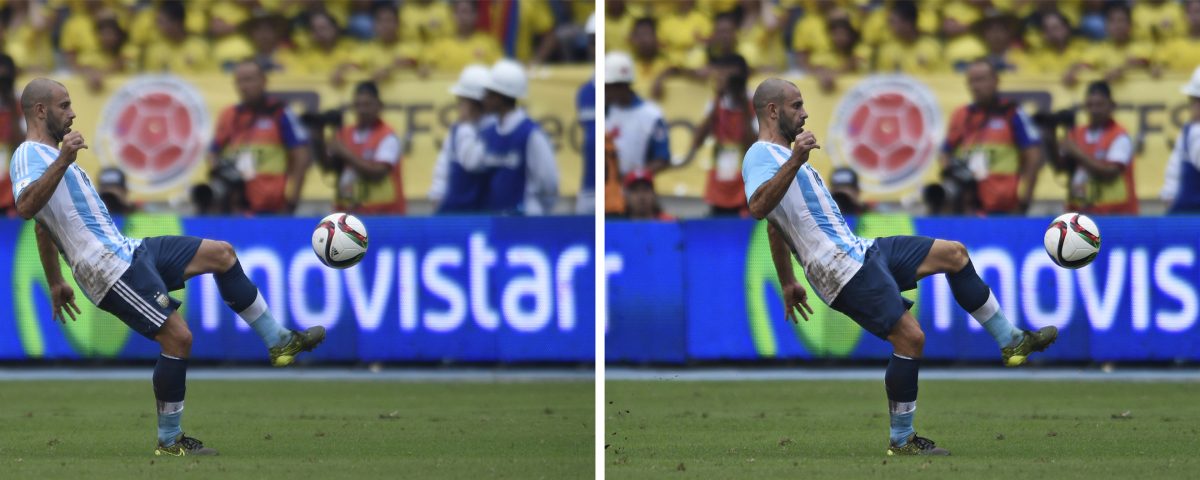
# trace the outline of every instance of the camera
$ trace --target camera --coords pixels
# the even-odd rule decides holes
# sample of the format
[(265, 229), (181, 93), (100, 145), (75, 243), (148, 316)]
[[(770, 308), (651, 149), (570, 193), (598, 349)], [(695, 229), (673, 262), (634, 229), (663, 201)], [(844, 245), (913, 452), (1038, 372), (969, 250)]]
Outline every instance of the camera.
[(1076, 126), (1076, 114), (1075, 110), (1065, 109), (1056, 111), (1041, 111), (1034, 114), (1031, 119), (1036, 126), (1046, 129), (1052, 129), (1058, 127), (1062, 127), (1069, 130)]
[(327, 110), (322, 112), (316, 112), (312, 111), (304, 113), (300, 117), (300, 121), (306, 128), (315, 129), (323, 128), (327, 126), (340, 129), (343, 125), (343, 112), (340, 110)]

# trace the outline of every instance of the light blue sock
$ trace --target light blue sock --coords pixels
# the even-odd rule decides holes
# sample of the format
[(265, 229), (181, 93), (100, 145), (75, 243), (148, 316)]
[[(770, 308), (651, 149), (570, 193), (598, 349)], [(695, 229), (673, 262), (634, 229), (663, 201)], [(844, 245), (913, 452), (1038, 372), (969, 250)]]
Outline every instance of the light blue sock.
[(1015, 327), (1004, 315), (994, 295), (989, 292), (989, 297), (983, 306), (970, 313), (973, 318), (981, 324), (988, 333), (992, 335), (994, 339), (1001, 348), (1016, 344), (1022, 339), (1023, 332)]
[(986, 321), (982, 322), (982, 326), (991, 334), (1000, 347), (1007, 347), (1019, 342), (1022, 337), (1022, 333), (1019, 329), (1015, 328), (1012, 324), (1001, 312), (997, 311), (993, 316)]
[(914, 433), (913, 424), (915, 409), (906, 413), (890, 413), (890, 440), (893, 446), (903, 446)]
[(182, 408), (172, 413), (164, 413), (160, 412), (158, 415), (158, 439), (160, 444), (164, 446), (169, 446), (175, 443), (175, 441), (182, 432), (181, 427)]
[(247, 309), (237, 313), (260, 337), (269, 349), (283, 344), (290, 339), (291, 331), (281, 326), (272, 316), (260, 292), (255, 300)]

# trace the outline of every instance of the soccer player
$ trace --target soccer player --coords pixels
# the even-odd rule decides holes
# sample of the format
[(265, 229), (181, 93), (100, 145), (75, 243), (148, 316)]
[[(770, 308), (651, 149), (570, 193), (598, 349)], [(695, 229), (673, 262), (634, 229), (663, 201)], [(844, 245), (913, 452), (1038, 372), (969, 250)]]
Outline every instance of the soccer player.
[(908, 310), (913, 303), (900, 295), (901, 291), (915, 288), (917, 280), (932, 274), (945, 273), (956, 301), (991, 334), (998, 343), (1006, 366), (1022, 365), (1030, 353), (1043, 350), (1056, 339), (1057, 329), (1051, 325), (1036, 332), (1018, 330), (1003, 314), (992, 291), (977, 274), (962, 243), (917, 236), (900, 236), (864, 240), (851, 232), (817, 171), (808, 162), (811, 151), (820, 147), (813, 133), (802, 130), (807, 117), (802, 96), (795, 84), (774, 77), (759, 84), (752, 99), (760, 123), (759, 140), (748, 150), (742, 167), (750, 213), (757, 219), (768, 219), (768, 235), (772, 258), (779, 276), (787, 319), (796, 323), (795, 307), (806, 321), (811, 310), (807, 303), (807, 293), (793, 275), (789, 253), (797, 257), (818, 297), (839, 312), (844, 313), (869, 332), (891, 343), (894, 349), (884, 377), (891, 419), (889, 455), (949, 455), (948, 451), (915, 434), (913, 424), (918, 388), (918, 370), (925, 337), (916, 319)]
[(286, 330), (273, 318), (259, 290), (244, 273), (231, 245), (225, 242), (182, 236), (169, 236), (140, 239), (127, 238), (119, 232), (85, 171), (74, 163), (79, 150), (88, 148), (82, 135), (70, 129), (75, 117), (66, 87), (52, 80), (40, 78), (31, 81), (24, 89), (20, 99), (28, 128), (27, 140), (16, 148), (9, 167), (17, 211), (24, 219), (36, 219), (35, 229), (39, 253), (48, 283), (54, 318), (63, 322), (79, 313), (72, 288), (63, 280), (58, 256), (61, 251), (87, 299), (162, 347), (152, 379), (158, 414), (158, 444), (155, 455), (215, 455), (218, 451), (205, 447), (199, 440), (183, 435), (180, 422), (184, 405), (186, 370), (193, 336), (177, 310), (181, 302), (168, 296), (168, 292), (182, 289), (185, 279), (212, 272), (223, 300), (265, 341), (273, 366), (288, 366), (301, 351), (310, 351), (326, 337), (323, 326), (300, 332)]

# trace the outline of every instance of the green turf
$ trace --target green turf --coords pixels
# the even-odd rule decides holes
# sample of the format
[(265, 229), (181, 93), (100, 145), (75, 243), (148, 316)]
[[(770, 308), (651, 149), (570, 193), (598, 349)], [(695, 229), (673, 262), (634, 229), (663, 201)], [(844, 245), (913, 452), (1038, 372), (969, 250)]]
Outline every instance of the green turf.
[(885, 478), (889, 480), (905, 478), (1001, 478), (1008, 479), (1195, 478), (1200, 469), (1197, 448), (1200, 442), (1200, 383), (1183, 383), (1000, 381), (922, 381), (915, 430), (953, 452), (952, 457), (886, 457), (888, 422), (883, 381), (705, 382), (606, 382), (606, 471), (608, 478)]
[(0, 478), (144, 478), (158, 480), (180, 478), (341, 478), (370, 479), (393, 478), (592, 478), (594, 474), (594, 390), (592, 382), (460, 383), (261, 381), (189, 381), (183, 428), (222, 453), (219, 457), (153, 457), (156, 425), (149, 369), (145, 381), (0, 381)]

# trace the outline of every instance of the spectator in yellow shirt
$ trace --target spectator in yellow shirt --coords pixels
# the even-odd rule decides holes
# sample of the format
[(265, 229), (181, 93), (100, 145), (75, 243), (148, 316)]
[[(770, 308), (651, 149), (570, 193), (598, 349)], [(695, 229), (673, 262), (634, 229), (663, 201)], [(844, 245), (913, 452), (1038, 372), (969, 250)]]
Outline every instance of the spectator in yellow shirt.
[(660, 99), (663, 95), (663, 82), (667, 74), (671, 72), (675, 66), (661, 50), (657, 35), (657, 25), (655, 19), (648, 17), (644, 17), (635, 21), (631, 33), (629, 43), (633, 50), (634, 75), (633, 88), (638, 91), (649, 92), (653, 98)]
[(442, 0), (412, 0), (402, 2), (399, 13), (401, 39), (406, 43), (419, 43), (423, 45), (429, 45), (438, 40), (449, 37), (453, 34), (455, 24), (452, 10), (449, 4)]
[(990, 2), (986, 0), (968, 0), (966, 1), (952, 1), (945, 5), (942, 12), (942, 19), (941, 32), (945, 42), (943, 53), (947, 62), (957, 70), (962, 70), (971, 62), (987, 54), (986, 47), (978, 34), (978, 25), (990, 7)]
[(676, 71), (671, 73), (690, 73), (701, 79), (710, 77), (709, 67), (713, 65), (713, 60), (728, 57), (736, 54), (741, 55), (748, 64), (754, 64), (758, 54), (751, 45), (744, 45), (739, 42), (738, 35), (738, 20), (734, 13), (720, 13), (713, 20), (713, 31), (709, 39), (705, 42), (703, 50), (693, 50), (682, 66), (688, 71)]
[(1183, 6), (1176, 0), (1141, 0), (1132, 3), (1133, 37), (1135, 41), (1162, 43), (1185, 35), (1184, 11)]
[(339, 78), (356, 64), (353, 41), (342, 38), (340, 28), (333, 16), (323, 10), (309, 13), (307, 25), (312, 42), (308, 47), (297, 49), (294, 55), (281, 56), (286, 71), (293, 74), (320, 75), (328, 75), (333, 71), (333, 78)]
[[(78, 60), (81, 55), (99, 50), (96, 20), (103, 17), (113, 17), (114, 13), (103, 2), (95, 1), (93, 2), (83, 2), (79, 9), (71, 11), (61, 27), (59, 43), (59, 49), (63, 54), (66, 64), (72, 69), (79, 69)], [(19, 4), (27, 2), (16, 2)]]
[(893, 40), (879, 45), (874, 52), (874, 70), (881, 72), (900, 72), (912, 74), (937, 73), (945, 70), (945, 64), (942, 55), (942, 46), (930, 36), (920, 34), (918, 27), (918, 10), (914, 1), (895, 1), (889, 13), (888, 22)]
[(623, 0), (608, 0), (605, 5), (605, 52), (624, 51), (630, 51), (629, 38), (631, 34), (635, 18), (631, 11), (627, 6), (627, 2)]
[[(522, 0), (514, 3), (514, 7), (518, 9), (518, 22), (513, 56), (518, 60), (536, 65), (543, 64), (558, 46), (557, 37), (555, 33), (556, 21), (552, 11), (545, 0)], [(502, 25), (505, 20), (500, 16), (505, 9), (499, 8), (493, 8), (493, 25)]]
[(1104, 81), (1113, 82), (1124, 77), (1125, 73), (1131, 70), (1149, 70), (1153, 53), (1153, 46), (1148, 43), (1135, 41), (1132, 37), (1130, 10), (1128, 6), (1122, 3), (1112, 3), (1107, 6), (1105, 12), (1107, 41), (1095, 43), (1086, 50), (1084, 64), (1087, 69), (1102, 73)]
[(1013, 15), (1006, 13), (990, 13), (977, 22), (976, 28), (979, 32), (986, 50), (985, 54), (982, 58), (991, 63), (996, 72), (1005, 72), (1017, 70), (1024, 52), (1014, 43), (1018, 34), (1018, 19)]
[(25, 73), (49, 72), (55, 68), (54, 50), (50, 38), (51, 18), (47, 17), (39, 2), (14, 2), (0, 12), (7, 12), (6, 16), (0, 17), (0, 41), (3, 45), (3, 49), (21, 69)]
[(806, 9), (804, 15), (795, 25), (793, 30), (792, 47), (795, 65), (802, 70), (811, 69), (810, 58), (814, 55), (827, 52), (833, 47), (828, 37), (827, 22), (839, 18), (849, 19), (849, 11), (839, 6), (834, 2), (822, 1), (814, 3), (813, 8)]
[(664, 48), (664, 52), (671, 61), (677, 63), (683, 63), (694, 50), (702, 49), (705, 43), (712, 34), (713, 24), (712, 20), (696, 9), (694, 0), (681, 0), (673, 3), (675, 10), (660, 20), (658, 31), (658, 36)]
[(108, 75), (132, 71), (136, 65), (137, 55), (136, 48), (128, 44), (128, 35), (120, 26), (115, 18), (108, 17), (97, 20), (96, 29), (99, 49), (83, 52), (77, 59), (77, 70), (86, 76), (90, 88), (97, 91), (103, 88), (103, 78)]
[(425, 71), (431, 70), (446, 73), (459, 72), (469, 64), (491, 64), (502, 57), (500, 45), (495, 38), (477, 29), (478, 4), (469, 0), (458, 0), (453, 5), (455, 27), (453, 36), (441, 39), (424, 50), (421, 69)]
[(864, 73), (870, 68), (870, 48), (861, 42), (861, 37), (847, 18), (836, 18), (829, 21), (827, 28), (832, 47), (829, 51), (817, 53), (811, 57), (810, 62), (811, 68), (818, 78), (819, 84), (823, 91), (830, 92), (836, 89), (836, 80), (838, 76), (845, 74), (853, 74)]
[[(255, 54), (255, 47), (245, 33), (256, 19), (276, 16), (264, 11), (255, 12), (250, 2), (239, 2), (224, 0), (218, 0), (211, 4), (209, 10), (207, 32), (212, 48), (212, 53), (218, 64), (230, 70), (235, 63), (247, 57)], [(286, 33), (286, 20), (284, 20), (284, 27)]]
[(252, 52), (238, 59), (228, 59), (220, 65), (226, 70), (231, 70), (248, 57), (264, 72), (271, 72), (285, 69), (285, 64), (290, 64), (293, 60), (289, 58), (291, 54), (283, 44), (284, 38), (288, 27), (286, 19), (278, 14), (257, 15), (244, 23), (242, 29), (249, 37), (249, 44)]
[(186, 29), (186, 9), (181, 1), (163, 1), (155, 9), (155, 22), (160, 40), (146, 45), (142, 50), (140, 70), (147, 72), (198, 73), (211, 71), (215, 65), (212, 61), (207, 42), (198, 36), (190, 35)]
[(1200, 64), (1200, 0), (1186, 0), (1184, 6), (1186, 25), (1186, 35), (1171, 40), (1160, 46), (1155, 52), (1158, 60), (1156, 63), (1169, 71), (1181, 73), (1192, 71)]
[(787, 60), (781, 34), (783, 19), (782, 12), (769, 0), (741, 0), (740, 5), (742, 19), (739, 31), (739, 45), (745, 50), (752, 50), (755, 54), (753, 59), (744, 56), (754, 71), (779, 71), (785, 69)]
[(1073, 37), (1069, 19), (1059, 11), (1053, 10), (1040, 13), (1040, 21), (1037, 29), (1039, 41), (1037, 47), (1030, 47), (1022, 55), (1013, 57), (1019, 72), (1062, 74), (1065, 82), (1068, 76), (1072, 77), (1078, 73), (1070, 70), (1082, 60), (1085, 48), (1083, 41)]
[[(395, 71), (406, 68), (415, 68), (419, 54), (419, 46), (414, 42), (406, 42), (400, 39), (398, 10), (390, 3), (375, 4), (373, 12), (373, 28), (374, 38), (368, 43), (357, 48), (358, 58), (355, 67), (369, 72), (374, 81), (381, 82), (390, 78)], [(335, 84), (340, 84), (339, 79), (335, 78)]]

